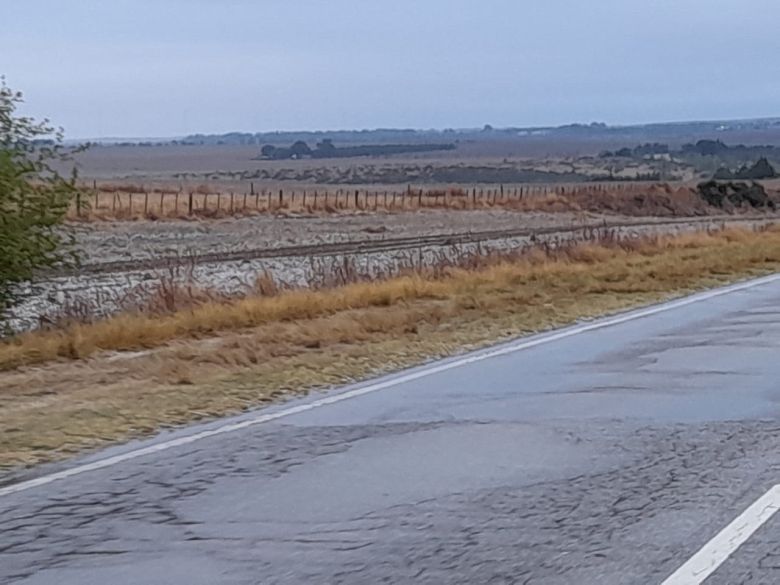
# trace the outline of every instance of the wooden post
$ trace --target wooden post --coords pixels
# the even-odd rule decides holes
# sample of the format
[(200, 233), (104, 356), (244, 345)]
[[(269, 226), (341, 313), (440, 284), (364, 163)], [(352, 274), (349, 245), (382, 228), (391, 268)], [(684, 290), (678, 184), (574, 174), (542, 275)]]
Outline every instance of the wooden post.
[(234, 192), (232, 191), (230, 191), (230, 213), (233, 214), (234, 212)]
[(148, 217), (148, 192), (144, 191), (144, 217)]
[(423, 192), (422, 187), (419, 191), (418, 196), (418, 208), (421, 208), (422, 206), (422, 196)]
[(256, 193), (255, 194), (255, 209), (258, 210), (259, 210), (259, 201), (260, 193), (258, 192)]
[(283, 191), (281, 188), (279, 192), (279, 196), (278, 205), (279, 209), (281, 209), (283, 204)]
[(179, 207), (179, 199), (181, 191), (177, 191), (175, 195), (175, 214), (178, 215)]
[(217, 193), (217, 211), (221, 210), (221, 192), (219, 193)]
[(164, 194), (162, 191), (160, 194), (160, 216), (163, 216), (164, 214)]
[(306, 208), (306, 204), (307, 194), (305, 188), (303, 191), (303, 200), (302, 204), (304, 209)]
[(255, 194), (254, 187), (254, 183), (252, 182), (250, 182), (250, 195), (254, 195)]
[(77, 190), (76, 196), (76, 200), (77, 216), (81, 218), (81, 192)]
[(188, 194), (188, 214), (190, 217), (193, 213), (193, 193), (191, 190)]
[(115, 212), (116, 208), (117, 193), (115, 192), (113, 193), (112, 202), (112, 213)]
[(359, 190), (355, 190), (354, 199), (354, 203), (355, 209), (359, 209)]
[(132, 219), (133, 209), (133, 193), (131, 192), (129, 192), (129, 214)]
[(318, 192), (316, 189), (314, 192), (314, 201), (313, 208), (316, 212), (317, 209), (318, 199)]
[(247, 209), (247, 193), (244, 193), (243, 196), (243, 200), (242, 211)]

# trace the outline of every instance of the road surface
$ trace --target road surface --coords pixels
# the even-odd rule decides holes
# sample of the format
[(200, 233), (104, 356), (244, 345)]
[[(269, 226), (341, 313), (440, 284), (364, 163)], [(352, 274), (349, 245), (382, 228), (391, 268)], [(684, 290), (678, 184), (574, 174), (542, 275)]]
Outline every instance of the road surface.
[[(723, 585), (780, 583), (780, 514), (773, 516), (780, 471), (780, 281), (776, 278), (542, 336), (335, 392), (109, 450), (0, 489), (0, 583), (35, 585), (368, 584), (381, 583), (474, 584)], [(743, 512), (763, 519), (733, 521)], [(706, 572), (691, 566), (705, 558)]]

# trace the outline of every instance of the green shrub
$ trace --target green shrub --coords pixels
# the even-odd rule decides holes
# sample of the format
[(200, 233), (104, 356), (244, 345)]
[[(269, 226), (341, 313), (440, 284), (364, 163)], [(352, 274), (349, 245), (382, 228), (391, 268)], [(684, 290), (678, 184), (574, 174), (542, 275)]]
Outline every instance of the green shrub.
[(37, 121), (17, 113), (17, 107), (23, 100), (22, 94), (9, 88), (4, 78), (0, 77), (0, 323), (9, 308), (21, 301), (21, 283), (33, 281), (37, 272), (43, 269), (75, 264), (78, 259), (73, 247), (73, 238), (62, 225), (67, 211), (76, 193), (76, 175), (74, 169), (70, 178), (61, 177), (60, 170), (69, 164), (74, 150), (64, 147), (62, 129), (53, 128), (48, 120)]

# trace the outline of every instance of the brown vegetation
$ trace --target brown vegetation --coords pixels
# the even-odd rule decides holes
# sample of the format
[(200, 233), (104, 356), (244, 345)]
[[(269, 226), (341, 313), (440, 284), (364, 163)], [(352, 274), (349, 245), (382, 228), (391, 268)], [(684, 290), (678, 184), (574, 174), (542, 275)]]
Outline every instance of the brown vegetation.
[(156, 315), (138, 314), (125, 315), (90, 324), (74, 324), (61, 330), (27, 334), (0, 345), (0, 439), (0, 466), (30, 464), (208, 416), (226, 415), (287, 394), (341, 383), (515, 336), (648, 302), (737, 278), (776, 270), (780, 264), (780, 229), (757, 232), (730, 230), (716, 233), (585, 244), (555, 249), (537, 249), (519, 255), (470, 259), (468, 264), (418, 271), (380, 281), (353, 283), (326, 290), (279, 291), (265, 280), (263, 294), (230, 302), (205, 301), (181, 310), (165, 306)]
[(317, 214), (367, 212), (395, 212), (424, 209), (444, 209), (463, 210), (501, 208), (522, 211), (584, 211), (639, 216), (684, 216), (714, 214), (721, 211), (707, 204), (692, 188), (666, 184), (620, 183), (586, 184), (494, 186), (486, 188), (412, 189), (379, 191), (362, 189), (253, 190), (238, 192), (221, 192), (207, 185), (200, 185), (187, 190), (137, 185), (104, 184), (82, 194), (71, 210), (70, 219), (93, 220), (218, 218), (233, 216), (275, 213), (300, 213)]

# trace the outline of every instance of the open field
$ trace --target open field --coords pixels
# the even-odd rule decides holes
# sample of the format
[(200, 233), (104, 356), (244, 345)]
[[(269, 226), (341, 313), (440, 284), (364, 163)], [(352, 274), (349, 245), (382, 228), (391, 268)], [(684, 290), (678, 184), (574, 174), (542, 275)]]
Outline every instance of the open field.
[[(339, 191), (362, 190), (374, 192), (401, 191), (407, 187), (445, 190), (454, 186), (467, 190), (481, 186), (511, 186), (593, 182), (647, 180), (689, 183), (709, 178), (720, 168), (755, 162), (759, 156), (768, 156), (772, 164), (780, 166), (780, 150), (771, 147), (780, 143), (778, 124), (767, 122), (759, 125), (743, 123), (644, 126), (632, 128), (563, 128), (534, 131), (508, 129), (488, 132), (346, 133), (295, 134), (192, 137), (187, 145), (177, 141), (120, 145), (112, 144), (97, 145), (76, 157), (81, 178), (91, 183), (137, 185), (139, 192), (160, 189), (181, 192), (183, 198), (200, 189), (251, 196), (250, 183), (260, 192), (297, 191)], [(449, 144), (453, 150), (420, 153), (336, 158), (263, 159), (259, 154), (264, 143), (287, 148), (295, 140), (305, 140), (311, 146), (330, 135), (335, 138), (337, 147), (380, 145), (398, 142)], [(700, 154), (707, 149), (682, 150), (686, 146), (702, 140), (731, 147), (713, 156)], [(624, 156), (604, 156), (608, 152), (634, 149), (643, 145), (651, 148)], [(101, 207), (115, 207), (116, 200)], [(147, 206), (156, 204), (154, 195)], [(136, 197), (136, 204), (141, 205), (141, 197)], [(657, 153), (652, 147), (664, 147)]]
[(531, 250), (521, 254), (463, 257), (461, 261), (372, 282), (358, 282), (319, 291), (274, 291), (237, 301), (208, 301), (151, 315), (126, 315), (95, 323), (24, 335), (0, 346), (0, 387), (0, 465), (8, 468), (64, 457), (79, 451), (205, 417), (231, 413), (289, 395), (341, 383), (530, 332), (656, 300), (739, 278), (777, 270), (780, 265), (780, 230), (768, 229), (756, 232), (738, 230)]
[[(74, 200), (68, 215), (71, 220), (88, 220), (187, 219), (192, 218), (215, 219), (245, 215), (278, 214), (322, 214), (419, 211), (431, 209), (468, 210), (502, 208), (518, 211), (617, 211), (631, 215), (687, 215), (714, 212), (701, 204), (692, 185), (644, 182), (498, 185), (431, 189), (394, 188), (382, 190), (369, 189), (313, 188), (275, 190), (255, 188), (253, 183), (238, 185), (238, 190), (221, 191), (218, 187), (205, 185), (189, 190), (138, 184), (97, 184), (91, 189), (86, 187)], [(777, 186), (767, 182), (770, 189)]]
[[(11, 328), (20, 331), (74, 317), (102, 316), (138, 306), (153, 294), (163, 278), (181, 285), (218, 290), (220, 294), (241, 295), (251, 291), (258, 274), (268, 274), (279, 282), (301, 287), (323, 279), (315, 274), (325, 262), (335, 267), (347, 262), (360, 267), (364, 275), (382, 275), (408, 263), (414, 254), (418, 266), (455, 253), (477, 249), (500, 251), (525, 248), (536, 241), (583, 240), (589, 227), (597, 226), (636, 236), (705, 229), (722, 222), (749, 227), (772, 220), (771, 205), (759, 208), (710, 205), (693, 187), (665, 184), (610, 184), (481, 187), (471, 189), (384, 191), (280, 191), (279, 199), (259, 189), (254, 196), (175, 192), (94, 191), (76, 208), (71, 226), (84, 260), (80, 270), (43, 275), (21, 304), (10, 313)], [(766, 181), (768, 204), (778, 199), (776, 182)]]

